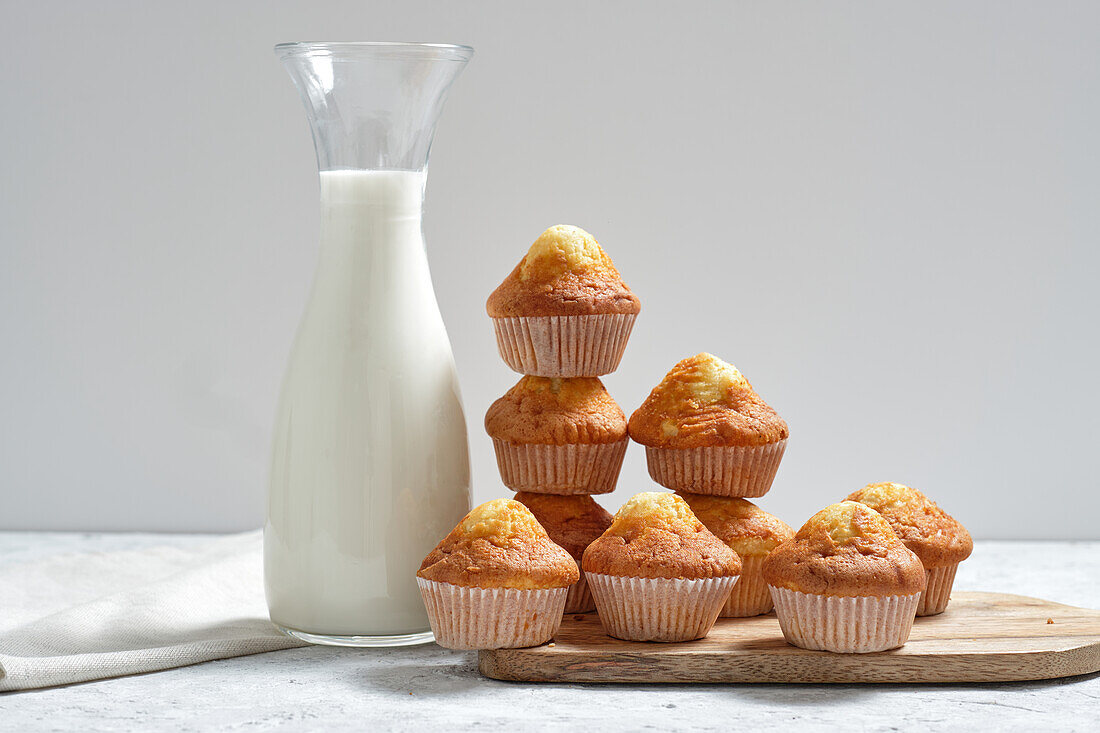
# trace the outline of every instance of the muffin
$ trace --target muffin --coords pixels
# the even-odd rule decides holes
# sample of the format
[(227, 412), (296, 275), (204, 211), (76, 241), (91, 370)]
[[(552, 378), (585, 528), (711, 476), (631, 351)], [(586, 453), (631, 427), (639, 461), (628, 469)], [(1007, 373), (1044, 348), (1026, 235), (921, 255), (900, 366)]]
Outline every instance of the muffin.
[(765, 557), (778, 545), (794, 537), (795, 532), (789, 525), (745, 499), (683, 493), (681, 495), (699, 520), (717, 537), (728, 545), (742, 560), (741, 575), (720, 613), (720, 617), (748, 617), (768, 613), (773, 607), (771, 595), (762, 575), (762, 568)]
[(705, 352), (677, 363), (629, 419), (629, 434), (632, 439), (645, 446), (649, 471), (655, 481), (670, 489), (700, 494), (741, 497), (760, 497), (770, 490), (790, 433), (784, 420), (760, 398), (742, 374), (733, 366)]
[(525, 376), (503, 396), (491, 405), (485, 417), (485, 427), (493, 442), (503, 483), (512, 490), (556, 494), (603, 494), (614, 490), (628, 443), (626, 417), (597, 377), (568, 379)]
[(578, 567), (567, 551), (552, 542), (544, 529), (525, 506), (514, 500), (497, 499), (475, 507), (424, 560), (417, 574), (417, 579), (437, 644), (454, 649), (483, 649), (528, 647), (549, 641), (559, 627), (568, 590), (579, 578)]
[(846, 500), (859, 502), (868, 506), (880, 513), (907, 547), (915, 553), (925, 567), (927, 587), (921, 597), (917, 610), (918, 617), (941, 614), (947, 608), (954, 579), (959, 563), (969, 557), (973, 549), (973, 542), (968, 531), (921, 492), (905, 485), (894, 483), (878, 483), (869, 485), (849, 495)]
[(647, 492), (634, 495), (616, 514), (610, 527), (584, 551), (582, 565), (604, 628), (610, 636), (626, 640), (675, 642), (703, 638), (712, 627), (741, 572), (741, 560), (728, 546), (708, 531), (681, 497), (663, 492)]
[(769, 587), (784, 636), (790, 644), (808, 649), (850, 653), (876, 652), (899, 647), (907, 641), (921, 593), (925, 587), (925, 573), (918, 557), (897, 537), (884, 517), (863, 504), (847, 501), (826, 507), (810, 518), (794, 537), (775, 548), (764, 561), (763, 576)]
[[(552, 541), (566, 550), (579, 565), (585, 549), (611, 525), (612, 516), (590, 497), (585, 495), (563, 496), (525, 492), (517, 494), (515, 498), (529, 509), (546, 531)], [(564, 613), (583, 613), (595, 610), (595, 604), (582, 571), (579, 580), (570, 587), (565, 604)]]
[(512, 369), (523, 374), (550, 377), (593, 377), (613, 372), (620, 362), (640, 306), (639, 300), (623, 282), (612, 261), (590, 234), (575, 226), (556, 225), (543, 232), (513, 271), (488, 298), (487, 311), (493, 322), (501, 357)]

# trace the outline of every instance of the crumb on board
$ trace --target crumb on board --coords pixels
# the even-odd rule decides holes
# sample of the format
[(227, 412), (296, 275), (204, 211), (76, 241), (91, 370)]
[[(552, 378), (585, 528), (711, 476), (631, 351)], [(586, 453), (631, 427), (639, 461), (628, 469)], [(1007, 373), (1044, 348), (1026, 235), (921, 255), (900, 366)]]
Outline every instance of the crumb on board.
[(1046, 624), (1054, 624), (1054, 623), (1053, 619), (1048, 617), (1046, 621)]
[(548, 644), (548, 647), (554, 647), (556, 644), (553, 642), (552, 642)]

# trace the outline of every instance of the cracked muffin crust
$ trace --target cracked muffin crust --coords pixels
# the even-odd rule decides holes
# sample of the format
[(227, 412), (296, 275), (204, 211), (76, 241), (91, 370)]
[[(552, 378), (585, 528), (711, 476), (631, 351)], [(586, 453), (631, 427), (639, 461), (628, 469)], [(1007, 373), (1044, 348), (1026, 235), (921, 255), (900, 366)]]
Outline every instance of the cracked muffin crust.
[(626, 416), (597, 377), (555, 378), (524, 376), (507, 393), (492, 404), (486, 413), (485, 428), (490, 436), (516, 443), (533, 443), (561, 445), (583, 443), (612, 443), (620, 440), (627, 434)]
[(764, 562), (763, 577), (769, 585), (803, 593), (849, 597), (917, 594), (925, 589), (925, 569), (917, 556), (905, 546), (884, 517), (865, 505), (850, 500), (826, 507), (810, 518), (794, 537), (775, 548)]
[(695, 579), (734, 576), (741, 572), (741, 559), (723, 542), (713, 535), (693, 513), (687, 503), (678, 495), (662, 492), (644, 492), (634, 496), (618, 510), (609, 528), (587, 548), (583, 556), (582, 565), (584, 572), (642, 578)]
[(569, 225), (556, 225), (546, 229), (531, 246), (526, 255), (487, 300), (487, 313), (494, 318), (537, 316), (613, 314), (637, 314), (640, 310), (640, 301), (623, 282), (613, 263), (592, 235), (580, 228)]
[(467, 587), (487, 588), (540, 589), (559, 588), (571, 585), (579, 579), (577, 564), (565, 549), (552, 542), (545, 530), (525, 505), (511, 499), (496, 499), (474, 508), (424, 560), (416, 576), (427, 580)]
[(939, 567), (958, 563), (968, 558), (973, 549), (973, 541), (968, 531), (956, 520), (941, 509), (923, 493), (918, 490), (902, 484), (888, 482), (871, 484), (849, 495), (846, 500), (863, 503), (881, 514), (905, 545), (916, 554), (926, 568)]
[(753, 389), (747, 379), (732, 365), (704, 352), (683, 360), (674, 366), (629, 419), (629, 434), (633, 440), (648, 447), (683, 449), (723, 446), (755, 447), (782, 441), (790, 435), (787, 424)]

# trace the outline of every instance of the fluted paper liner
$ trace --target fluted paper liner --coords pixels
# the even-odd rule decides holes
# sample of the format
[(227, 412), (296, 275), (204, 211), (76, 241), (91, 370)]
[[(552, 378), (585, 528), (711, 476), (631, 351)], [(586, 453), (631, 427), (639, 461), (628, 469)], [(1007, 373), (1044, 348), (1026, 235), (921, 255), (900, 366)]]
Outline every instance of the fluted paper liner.
[(760, 615), (769, 612), (774, 605), (767, 585), (762, 576), (762, 567), (766, 555), (742, 555), (742, 571), (719, 615), (721, 617), (748, 617)]
[(625, 437), (618, 442), (602, 444), (574, 444), (560, 445), (515, 443), (497, 438), (493, 439), (499, 470), (504, 484), (512, 490), (561, 495), (610, 493), (614, 490), (629, 439)]
[(627, 640), (673, 642), (694, 640), (705, 637), (710, 630), (737, 580), (737, 576), (691, 579), (643, 578), (587, 573), (587, 578), (602, 625), (610, 636)]
[(416, 577), (421, 592), (435, 639), (440, 646), (453, 649), (489, 649), (529, 647), (548, 642), (560, 628), (568, 587), (545, 589), (481, 588), (459, 586)]
[(763, 496), (770, 489), (786, 447), (787, 439), (761, 446), (722, 446), (685, 449), (646, 447), (647, 465), (652, 479), (666, 488), (694, 493), (720, 496), (753, 498)]
[(582, 570), (578, 581), (569, 587), (564, 610), (564, 614), (577, 613), (586, 613), (595, 610), (595, 604), (583, 570)]
[(886, 596), (846, 597), (804, 593), (774, 586), (769, 586), (780, 625), (785, 638), (792, 645), (807, 649), (846, 653), (865, 653), (883, 651), (900, 647), (907, 641), (915, 616), (920, 594)]
[(916, 612), (916, 616), (926, 616), (937, 615), (944, 612), (949, 602), (954, 579), (959, 563), (931, 568), (926, 570), (927, 587), (921, 596)]
[(513, 317), (492, 319), (500, 354), (509, 367), (520, 374), (548, 377), (595, 377), (613, 372), (619, 366), (637, 314), (595, 314), (589, 315)]

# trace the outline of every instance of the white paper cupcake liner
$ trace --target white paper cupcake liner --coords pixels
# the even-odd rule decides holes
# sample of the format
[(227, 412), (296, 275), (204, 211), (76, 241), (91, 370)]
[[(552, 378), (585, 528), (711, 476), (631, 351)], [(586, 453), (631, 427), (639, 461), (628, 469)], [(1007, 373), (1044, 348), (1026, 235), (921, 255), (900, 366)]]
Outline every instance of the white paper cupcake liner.
[(705, 637), (712, 627), (732, 588), (737, 580), (737, 576), (696, 579), (641, 578), (587, 573), (587, 578), (602, 625), (610, 636), (626, 640), (671, 642), (686, 641)]
[(596, 314), (589, 315), (492, 318), (500, 354), (509, 367), (520, 374), (548, 377), (595, 377), (613, 372), (619, 366), (637, 314)]
[(742, 447), (736, 446), (708, 447), (685, 449), (646, 447), (647, 463), (650, 475), (659, 484), (673, 490), (720, 496), (753, 498), (763, 496), (771, 488), (788, 440), (783, 440), (761, 446)]
[(907, 641), (913, 623), (920, 594), (886, 596), (846, 597), (804, 593), (774, 586), (769, 586), (780, 625), (785, 638), (792, 645), (807, 649), (846, 653), (865, 653), (883, 651), (899, 647)]
[(945, 611), (949, 602), (954, 579), (958, 566), (958, 562), (950, 565), (928, 569), (926, 571), (927, 585), (926, 590), (922, 593), (916, 612), (916, 616), (926, 616), (937, 615)]
[(769, 612), (774, 605), (768, 587), (762, 576), (762, 566), (766, 556), (744, 555), (742, 559), (742, 573), (718, 616), (735, 618), (756, 616)]
[(595, 610), (595, 603), (586, 579), (585, 573), (581, 571), (579, 580), (569, 587), (564, 609), (564, 614), (579, 613), (586, 613)]
[(418, 578), (418, 583), (437, 644), (450, 649), (490, 649), (531, 647), (549, 641), (560, 627), (568, 587), (545, 589), (482, 588), (465, 587)]
[(562, 495), (581, 494), (602, 494), (612, 492), (615, 488), (629, 439), (625, 437), (619, 441), (603, 444), (577, 444), (559, 445), (515, 443), (495, 438), (493, 442), (502, 481), (511, 490)]

